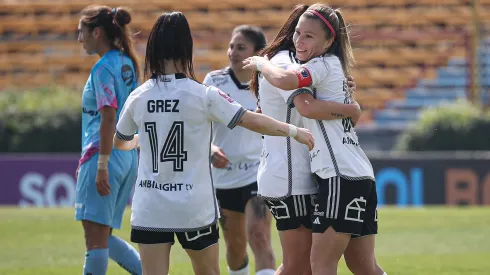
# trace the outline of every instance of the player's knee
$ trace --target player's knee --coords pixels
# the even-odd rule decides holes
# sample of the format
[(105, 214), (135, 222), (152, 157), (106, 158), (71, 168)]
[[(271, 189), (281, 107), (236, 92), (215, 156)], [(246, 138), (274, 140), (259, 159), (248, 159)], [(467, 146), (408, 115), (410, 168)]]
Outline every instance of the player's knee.
[(87, 250), (90, 250), (100, 248), (108, 248), (108, 240), (110, 229), (109, 227), (103, 225), (92, 223), (84, 222), (84, 233), (86, 245)]
[(309, 270), (309, 264), (308, 262), (294, 261), (288, 261), (284, 262), (283, 260), (282, 266), (282, 270), (281, 274), (287, 275), (292, 274), (290, 275), (297, 274), (303, 274)]
[(294, 253), (290, 253), (284, 254), (284, 250), (283, 252), (283, 261), (282, 263), (285, 274), (302, 274), (308, 270), (309, 270), (310, 264), (309, 257), (309, 253), (300, 253), (302, 252)]
[(311, 270), (313, 275), (326, 274), (334, 274), (331, 272), (333, 272), (337, 271), (338, 267), (338, 261), (311, 261)]
[(270, 246), (270, 238), (268, 232), (266, 232), (265, 227), (261, 225), (257, 225), (259, 226), (249, 226), (247, 229), (248, 241), (250, 245), (253, 250), (265, 250), (269, 248)]
[(339, 259), (340, 258), (334, 257), (317, 257), (313, 256), (316, 254), (312, 254), (310, 261), (311, 268), (313, 272), (313, 274), (321, 274), (330, 270), (337, 270)]
[(246, 239), (236, 238), (229, 238), (226, 243), (226, 250), (228, 255), (234, 258), (241, 258), (245, 257), (246, 253), (246, 248), (247, 242), (246, 244)]
[(108, 238), (105, 238), (103, 235), (89, 234), (86, 233), (85, 236), (86, 246), (87, 250), (89, 250), (101, 248), (108, 248)]
[(353, 274), (357, 275), (361, 274), (370, 275), (378, 275), (381, 268), (379, 267), (374, 259), (370, 257), (368, 258), (361, 258), (345, 257), (346, 264), (348, 268)]

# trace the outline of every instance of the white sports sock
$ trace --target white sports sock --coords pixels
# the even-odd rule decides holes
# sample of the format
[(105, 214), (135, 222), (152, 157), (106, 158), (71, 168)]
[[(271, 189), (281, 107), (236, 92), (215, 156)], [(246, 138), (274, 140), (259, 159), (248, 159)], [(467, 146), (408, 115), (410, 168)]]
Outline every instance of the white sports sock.
[(228, 271), (229, 275), (249, 275), (249, 266), (247, 263), (247, 266), (239, 270), (235, 271), (232, 271), (228, 266)]
[(256, 275), (273, 275), (275, 274), (275, 270), (273, 269), (264, 269), (262, 270), (258, 271), (257, 270)]
[(385, 273), (384, 271), (383, 275), (387, 275), (386, 271)]

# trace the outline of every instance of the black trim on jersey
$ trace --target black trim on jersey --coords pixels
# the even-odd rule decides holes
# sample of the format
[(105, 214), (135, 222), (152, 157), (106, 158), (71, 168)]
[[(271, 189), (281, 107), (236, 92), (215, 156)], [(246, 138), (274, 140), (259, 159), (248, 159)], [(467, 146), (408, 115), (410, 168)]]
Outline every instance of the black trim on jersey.
[(119, 140), (129, 141), (133, 140), (134, 136), (134, 134), (132, 135), (125, 135), (120, 132), (116, 130), (116, 134), (117, 138), (121, 139)]
[(294, 102), (293, 102), (295, 97), (298, 95), (303, 94), (305, 93), (310, 94), (313, 96), (311, 89), (303, 87), (303, 88), (298, 89), (290, 95), (287, 101), (287, 104), (289, 108), (295, 108)]
[[(177, 79), (183, 79), (187, 78), (185, 74), (181, 73), (176, 73), (174, 75), (176, 80)], [(152, 74), (150, 78), (150, 79), (154, 79), (161, 78), (165, 77), (165, 75)]]
[(249, 90), (249, 85), (243, 85), (237, 78), (233, 71), (230, 67), (227, 67), (226, 69), (232, 80), (237, 87), (238, 89), (243, 90)]
[(289, 50), (289, 55), (291, 63), (296, 64), (301, 64), (301, 62), (296, 58), (295, 53), (294, 51)]
[(132, 229), (144, 231), (153, 232), (188, 232), (197, 231), (199, 230), (206, 229), (217, 223), (217, 216), (215, 213), (215, 220), (211, 223), (207, 225), (201, 227), (195, 228), (158, 228), (139, 226), (131, 226)]
[(232, 119), (227, 126), (229, 129), (233, 129), (236, 126), (240, 119), (247, 110), (245, 108), (241, 107), (236, 113)]
[[(374, 181), (376, 180), (372, 177), (368, 176), (356, 177), (347, 176), (340, 173), (336, 159), (330, 142), (325, 128), (322, 120), (317, 120), (317, 122), (322, 132), (325, 141), (329, 151), (335, 171), (337, 175), (338, 176), (343, 178), (347, 180), (356, 181), (365, 180), (369, 179)], [(313, 90), (313, 96), (316, 100), (317, 97), (316, 92), (316, 90)]]

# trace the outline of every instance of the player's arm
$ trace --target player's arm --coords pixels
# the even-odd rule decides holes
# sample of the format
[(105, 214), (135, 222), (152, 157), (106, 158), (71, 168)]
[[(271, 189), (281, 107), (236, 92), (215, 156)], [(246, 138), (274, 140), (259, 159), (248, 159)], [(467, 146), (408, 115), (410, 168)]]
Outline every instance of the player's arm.
[(356, 101), (355, 100), (352, 104), (356, 105), (359, 111), (358, 115), (354, 116), (350, 116), (350, 117), (352, 120), (353, 127), (354, 125), (355, 127), (360, 119), (361, 115), (361, 108), (358, 102)]
[(228, 126), (228, 128), (232, 129), (237, 125), (262, 134), (274, 136), (289, 136), (294, 138), (299, 142), (308, 146), (311, 150), (314, 145), (314, 140), (310, 131), (306, 129), (300, 128), (290, 124), (283, 123), (262, 114), (248, 111), (226, 94), (213, 87), (208, 87), (206, 91), (206, 101), (207, 114), (209, 119), (223, 124)]
[(288, 100), (288, 104), (294, 103), (294, 105), (300, 114), (305, 117), (318, 120), (334, 120), (349, 117), (357, 121), (359, 120), (361, 113), (360, 107), (357, 103), (353, 104), (346, 104), (315, 99), (312, 94), (310, 89), (306, 88), (302, 88), (295, 91)]
[(115, 134), (113, 138), (114, 146), (115, 148), (120, 150), (129, 151), (134, 149), (139, 148), (139, 138), (138, 134), (136, 134), (134, 135), (132, 140), (127, 141), (122, 139)]
[(113, 147), (113, 138), (116, 121), (116, 112), (118, 105), (115, 89), (115, 84), (116, 80), (112, 72), (108, 68), (101, 64), (100, 66), (96, 67), (92, 73), (93, 77), (93, 85), (96, 98), (97, 109), (100, 115), (100, 123), (99, 134), (100, 144), (99, 148), (98, 169), (101, 170), (106, 170), (111, 152)]
[(275, 136), (289, 136), (295, 138), (299, 142), (304, 144), (308, 146), (310, 150), (314, 148), (314, 140), (312, 135), (310, 131), (306, 129), (302, 128), (298, 128), (291, 124), (284, 123), (262, 114), (253, 112), (245, 111), (241, 116), (237, 124), (252, 131), (260, 133), (264, 135)]
[[(301, 78), (296, 70), (286, 70), (277, 66), (273, 65), (270, 61), (263, 57), (254, 56), (248, 58), (243, 61), (244, 69), (250, 69), (260, 71), (261, 73), (268, 82), (274, 86), (283, 90), (291, 90), (311, 85), (311, 79), (300, 82)], [(310, 81), (307, 83), (305, 82)]]
[(133, 117), (132, 107), (134, 106), (134, 99), (130, 96), (125, 103), (121, 111), (120, 117), (118, 122), (116, 126), (116, 131), (113, 137), (114, 146), (116, 149), (128, 151), (139, 147), (139, 136), (135, 133), (138, 129)]
[(99, 163), (104, 162), (107, 168), (107, 163), (104, 159), (109, 157), (111, 153), (113, 146), (113, 138), (115, 130), (116, 122), (116, 109), (109, 106), (103, 106), (99, 111), (101, 118), (99, 133), (100, 137), (99, 159)]

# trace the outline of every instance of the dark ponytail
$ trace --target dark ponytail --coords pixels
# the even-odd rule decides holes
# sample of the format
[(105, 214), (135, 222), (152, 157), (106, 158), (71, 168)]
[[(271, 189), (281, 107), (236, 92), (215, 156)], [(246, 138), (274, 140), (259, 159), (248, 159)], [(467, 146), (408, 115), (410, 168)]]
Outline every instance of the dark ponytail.
[(127, 55), (132, 60), (136, 75), (136, 79), (140, 80), (140, 68), (130, 28), (128, 26), (132, 18), (130, 12), (125, 7), (111, 8), (107, 6), (91, 5), (82, 10), (81, 14), (82, 14), (81, 22), (88, 27), (90, 31), (91, 31), (97, 27), (102, 27), (112, 47), (121, 51)]
[[(294, 9), (291, 12), (288, 18), (270, 44), (264, 49), (260, 52), (260, 56), (266, 56), (270, 59), (276, 55), (279, 51), (284, 50), (294, 50), (293, 36), (295, 31), (296, 26), (302, 14), (308, 9), (309, 5), (296, 5)], [(250, 89), (254, 95), (258, 98), (258, 91), (259, 87), (258, 82), (258, 78), (259, 72), (254, 71), (252, 75), (252, 79), (250, 85)]]
[(334, 54), (339, 57), (340, 61), (341, 61), (345, 76), (350, 76), (350, 68), (354, 66), (355, 62), (354, 56), (350, 40), (348, 28), (345, 23), (342, 12), (338, 9), (336, 9), (335, 12), (339, 21), (339, 30), (337, 36), (336, 42), (337, 44), (337, 48)]

